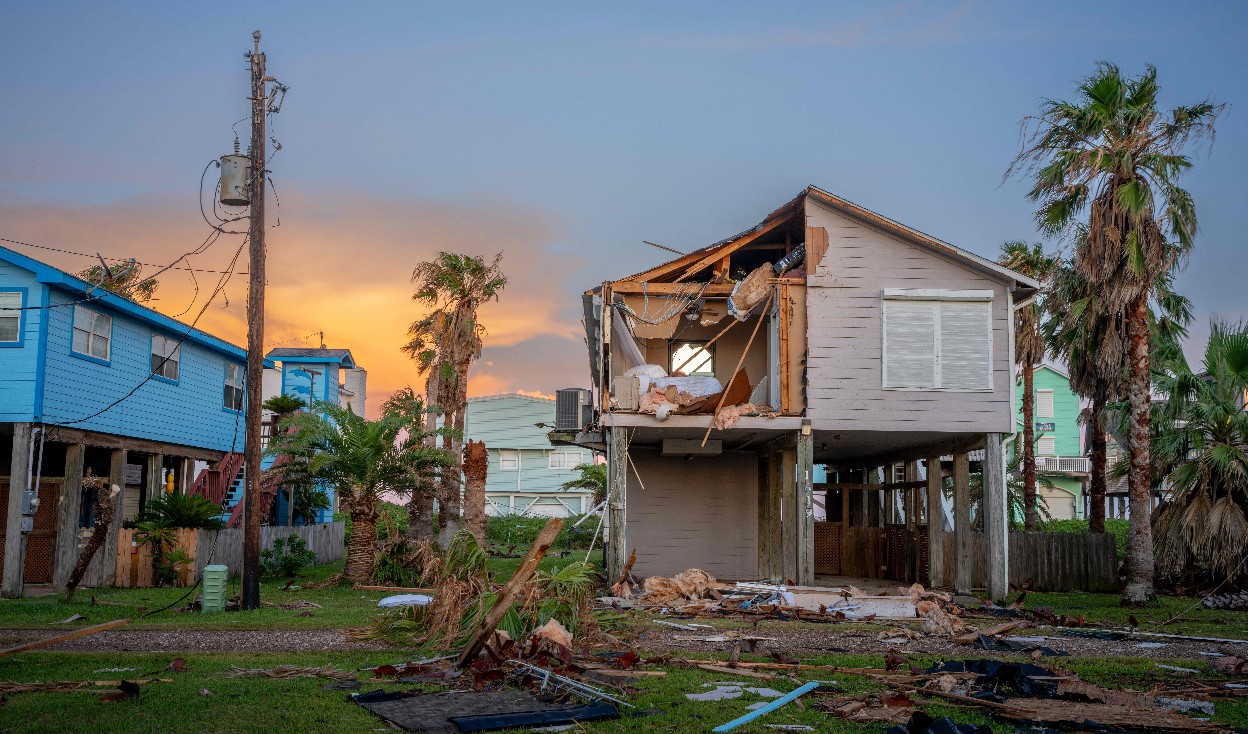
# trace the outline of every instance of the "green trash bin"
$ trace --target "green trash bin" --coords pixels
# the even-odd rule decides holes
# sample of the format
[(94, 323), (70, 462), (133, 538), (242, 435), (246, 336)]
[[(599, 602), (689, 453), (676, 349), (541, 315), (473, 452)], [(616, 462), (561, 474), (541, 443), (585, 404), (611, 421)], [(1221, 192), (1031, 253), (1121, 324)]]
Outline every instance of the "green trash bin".
[(228, 567), (224, 565), (209, 565), (204, 568), (202, 584), (202, 598), (201, 611), (205, 613), (224, 611), (227, 595)]

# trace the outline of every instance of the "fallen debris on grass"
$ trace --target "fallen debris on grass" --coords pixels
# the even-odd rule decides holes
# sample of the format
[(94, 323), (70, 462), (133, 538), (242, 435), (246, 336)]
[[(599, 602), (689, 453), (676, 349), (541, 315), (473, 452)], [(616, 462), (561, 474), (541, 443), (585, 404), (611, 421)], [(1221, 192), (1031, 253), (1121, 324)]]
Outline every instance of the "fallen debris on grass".
[(332, 666), (319, 667), (302, 667), (290, 665), (285, 665), (270, 669), (247, 669), (236, 667), (230, 667), (224, 675), (229, 678), (248, 677), (263, 677), (279, 679), (308, 677), (341, 680), (355, 678), (355, 674)]

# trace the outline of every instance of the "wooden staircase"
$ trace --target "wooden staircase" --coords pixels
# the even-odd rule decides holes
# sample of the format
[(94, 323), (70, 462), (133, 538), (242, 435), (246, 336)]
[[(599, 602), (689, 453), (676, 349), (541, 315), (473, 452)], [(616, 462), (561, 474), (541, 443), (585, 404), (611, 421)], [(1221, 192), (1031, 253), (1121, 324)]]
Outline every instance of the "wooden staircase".
[[(227, 528), (241, 527), (245, 502), (243, 500), (245, 481), (245, 474), (243, 453), (231, 452), (225, 455), (216, 467), (201, 472), (187, 492), (192, 495), (201, 495), (229, 510), (230, 514), (226, 524)], [(261, 515), (266, 515), (273, 501), (277, 489), (273, 482), (261, 482)]]

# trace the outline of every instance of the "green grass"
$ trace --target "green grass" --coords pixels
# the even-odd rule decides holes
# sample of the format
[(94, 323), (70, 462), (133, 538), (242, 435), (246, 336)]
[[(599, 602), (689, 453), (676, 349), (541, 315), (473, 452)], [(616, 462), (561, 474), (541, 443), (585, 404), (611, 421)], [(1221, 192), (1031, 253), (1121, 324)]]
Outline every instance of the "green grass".
[[(349, 701), (346, 692), (320, 690), (327, 681), (316, 679), (225, 678), (228, 667), (269, 668), (284, 664), (312, 667), (330, 665), (349, 670), (402, 660), (403, 654), (379, 652), (263, 654), (223, 653), (184, 655), (188, 669), (182, 673), (163, 670), (174, 656), (168, 653), (53, 653), (34, 651), (0, 661), (0, 681), (71, 681), (136, 677), (156, 670), (154, 677), (172, 678), (174, 682), (145, 685), (140, 699), (119, 703), (102, 703), (93, 695), (78, 693), (11, 693), (0, 717), (0, 732), (95, 732), (125, 734), (174, 731), (219, 732), (255, 732), (332, 730), (340, 732), (389, 732), (386, 724)], [(668, 666), (667, 677), (642, 680), (628, 700), (640, 710), (659, 710), (656, 714), (585, 725), (587, 732), (657, 731), (683, 733), (702, 732), (745, 713), (747, 705), (759, 699), (751, 695), (720, 702), (689, 702), (684, 694), (706, 690), (702, 684), (734, 678), (723, 674)], [(1160, 678), (1154, 662), (1124, 658), (1063, 659), (1062, 665), (1076, 671), (1083, 679), (1112, 686), (1144, 689)], [(763, 724), (803, 724), (834, 732), (863, 731), (866, 727), (829, 716), (812, 706), (819, 696), (804, 697), (802, 706), (791, 704), (740, 730), (749, 734), (769, 731)], [(828, 655), (806, 659), (809, 663), (857, 667), (883, 667), (881, 655)], [(922, 706), (933, 716), (949, 716), (963, 723), (987, 723), (984, 713), (933, 702)], [(1215, 721), (1241, 726), (1248, 721), (1248, 701), (1219, 702)], [(841, 694), (855, 695), (881, 686), (861, 676), (828, 674)], [(743, 679), (752, 685), (786, 691), (797, 687), (799, 681), (781, 677), (771, 681)], [(362, 691), (412, 689), (410, 685), (373, 683), (366, 673), (361, 673)], [(1204, 669), (1201, 661), (1175, 660), (1173, 664)], [(133, 672), (96, 672), (115, 667), (135, 667)], [(914, 658), (919, 665), (929, 665), (935, 658)], [(998, 732), (1012, 731), (1012, 727), (993, 724)], [(200, 689), (212, 691), (212, 697), (200, 696)]]
[[(0, 629), (71, 629), (130, 617), (129, 629), (261, 630), (266, 629), (334, 629), (370, 625), (378, 611), (375, 603), (389, 593), (378, 591), (359, 591), (343, 586), (282, 591), (285, 580), (264, 579), (261, 585), (261, 601), (279, 604), (300, 600), (318, 603), (324, 608), (287, 610), (265, 607), (254, 611), (211, 614), (177, 612), (177, 608), (193, 600), (193, 595), (169, 610), (146, 617), (142, 615), (172, 603), (187, 593), (188, 589), (175, 588), (123, 589), (79, 589), (72, 603), (65, 603), (63, 595), (0, 600)], [(492, 581), (503, 582), (510, 578), (520, 564), (520, 558), (491, 558), (489, 564)], [(341, 571), (342, 563), (312, 567), (297, 583), (324, 580)], [(543, 559), (538, 568), (546, 570), (584, 558), (584, 552), (574, 552), (565, 558), (553, 553)], [(136, 606), (91, 606), (92, 594), (100, 600)], [(86, 618), (70, 625), (55, 625), (76, 613)], [(238, 579), (230, 581), (230, 596), (238, 592)], [(601, 551), (596, 551), (590, 560), (601, 565)]]
[[(1123, 608), (1119, 594), (1067, 593), (1042, 593), (1032, 592), (1027, 595), (1023, 609), (1051, 608), (1054, 613), (1076, 617), (1083, 614), (1091, 622), (1102, 622), (1123, 627), (1129, 626), (1128, 617), (1133, 615), (1139, 623), (1139, 631), (1216, 637), (1235, 639), (1248, 639), (1248, 612), (1222, 609), (1206, 609), (1198, 604), (1199, 598), (1162, 596), (1152, 605), (1140, 608)], [(1182, 619), (1167, 625), (1160, 624), (1180, 614)]]

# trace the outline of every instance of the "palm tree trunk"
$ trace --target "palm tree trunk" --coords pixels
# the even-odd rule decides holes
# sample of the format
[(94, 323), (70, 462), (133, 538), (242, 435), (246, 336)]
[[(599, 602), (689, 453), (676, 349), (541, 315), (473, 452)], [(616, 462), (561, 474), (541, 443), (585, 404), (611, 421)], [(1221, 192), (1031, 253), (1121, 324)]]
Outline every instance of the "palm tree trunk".
[[(442, 522), (439, 542), (445, 548), (462, 527), (462, 462), (461, 465), (443, 471), (443, 503), (440, 518)], [(459, 361), (456, 366), (456, 379), (453, 406), (453, 418), (454, 436), (450, 448), (452, 456), (462, 459), (467, 395), (467, 375), (470, 361), (466, 359)]]
[[(414, 492), (409, 502), (408, 526), (407, 537), (417, 542), (432, 539), (434, 535), (432, 523), (435, 496), (438, 486), (431, 480), (422, 480)], [(429, 411), (424, 418), (424, 428), (427, 433), (432, 433), (436, 428), (436, 414), (430, 409), (438, 403), (438, 365), (430, 366), (426, 380), (425, 407)], [(436, 436), (431, 435), (424, 441), (428, 447), (436, 447)]]
[(465, 450), (463, 464), (466, 486), (464, 496), (464, 524), (467, 530), (474, 535), (480, 547), (486, 548), (487, 519), (485, 510), (486, 500), (485, 490), (488, 470), (488, 455), (484, 441), (469, 441)]
[(113, 485), (101, 487), (94, 505), (93, 515), (95, 520), (91, 536), (82, 550), (66, 584), (66, 602), (72, 601), (75, 590), (82, 579), (90, 563), (98, 551), (105, 543), (110, 532), (115, 532), (112, 524), (116, 508), (116, 499), (121, 491)]
[(1024, 510), (1025, 530), (1035, 532), (1037, 524), (1037, 487), (1035, 453), (1034, 396), (1034, 366), (1029, 358), (1022, 366), (1023, 388), (1022, 404), (1023, 420), (1023, 445), (1022, 449)]
[(1122, 600), (1124, 605), (1138, 605), (1155, 599), (1154, 582), (1154, 560), (1151, 527), (1152, 504), (1151, 500), (1149, 415), (1150, 405), (1149, 325), (1147, 298), (1141, 295), (1128, 306), (1129, 368), (1128, 391), (1129, 415), (1128, 446), (1129, 452), (1128, 492), (1130, 513), (1127, 549), (1127, 581)]
[(1107, 484), (1106, 477), (1107, 445), (1103, 424), (1103, 416), (1106, 400), (1098, 396), (1093, 399), (1090, 418), (1091, 426), (1091, 463), (1089, 487), (1089, 501), (1090, 505), (1088, 514), (1089, 530), (1094, 533), (1105, 533), (1105, 504)]
[(353, 502), (350, 512), (352, 524), (343, 576), (345, 580), (354, 584), (366, 584), (372, 581), (376, 558), (376, 528), (377, 516), (375, 506), (358, 506)]

